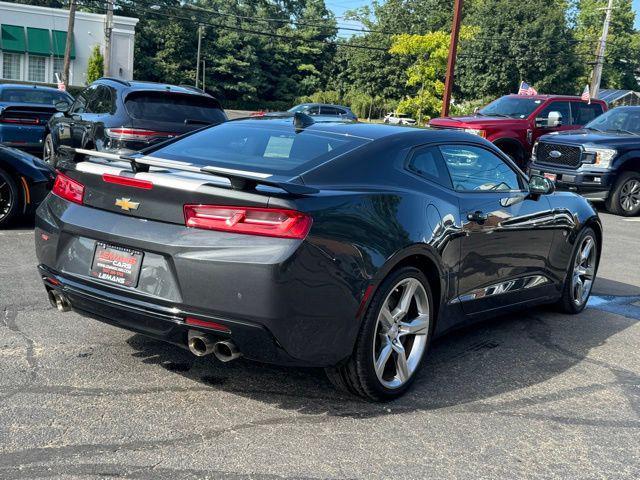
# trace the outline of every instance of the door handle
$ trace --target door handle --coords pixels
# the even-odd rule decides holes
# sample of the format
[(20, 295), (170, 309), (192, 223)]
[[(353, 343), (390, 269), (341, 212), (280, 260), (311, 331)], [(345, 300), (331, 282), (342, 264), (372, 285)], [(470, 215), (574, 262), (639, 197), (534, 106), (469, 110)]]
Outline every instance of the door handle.
[(483, 224), (488, 218), (488, 215), (480, 211), (477, 211), (470, 213), (466, 216), (469, 221), (475, 222), (479, 224)]

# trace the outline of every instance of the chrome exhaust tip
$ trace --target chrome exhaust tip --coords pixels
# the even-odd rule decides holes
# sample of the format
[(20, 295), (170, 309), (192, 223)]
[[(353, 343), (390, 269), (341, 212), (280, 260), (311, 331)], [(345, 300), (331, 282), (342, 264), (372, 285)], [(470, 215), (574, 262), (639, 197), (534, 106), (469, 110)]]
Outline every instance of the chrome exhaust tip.
[(55, 290), (48, 290), (48, 297), (51, 305), (55, 308), (60, 312), (67, 312), (71, 310), (71, 305), (67, 298), (59, 292)]
[(237, 346), (231, 341), (219, 341), (214, 344), (214, 348), (213, 352), (217, 359), (223, 362), (229, 362), (238, 358), (242, 355)]
[(209, 335), (193, 330), (188, 330), (188, 347), (191, 352), (195, 355), (200, 357), (208, 355), (214, 352), (214, 339)]

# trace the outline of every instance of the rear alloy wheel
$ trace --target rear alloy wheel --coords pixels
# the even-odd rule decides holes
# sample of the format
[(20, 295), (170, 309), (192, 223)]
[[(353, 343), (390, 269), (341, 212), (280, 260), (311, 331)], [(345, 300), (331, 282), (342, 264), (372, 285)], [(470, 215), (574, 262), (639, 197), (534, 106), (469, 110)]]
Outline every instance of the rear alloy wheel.
[(345, 365), (326, 370), (330, 380), (339, 387), (371, 400), (391, 400), (401, 395), (408, 389), (421, 365), (430, 341), (433, 324), (432, 307), (433, 303), (429, 283), (421, 271), (412, 267), (405, 267), (393, 273), (382, 284), (374, 296), (363, 321), (353, 354)]
[(48, 164), (52, 167), (55, 168), (57, 164), (57, 159), (54, 148), (51, 134), (48, 134), (45, 139), (43, 150), (43, 161)]
[(598, 261), (598, 248), (597, 239), (594, 232), (591, 228), (587, 228), (582, 232), (577, 241), (569, 271), (566, 278), (562, 297), (559, 303), (561, 310), (567, 313), (579, 313), (584, 309), (589, 299), (595, 278)]
[(623, 173), (618, 180), (606, 203), (607, 210), (615, 214), (625, 216), (633, 216), (640, 213), (640, 173), (628, 171)]
[(15, 216), (19, 210), (20, 206), (19, 195), (19, 190), (17, 185), (13, 178), (6, 172), (0, 168), (0, 228), (4, 228)]

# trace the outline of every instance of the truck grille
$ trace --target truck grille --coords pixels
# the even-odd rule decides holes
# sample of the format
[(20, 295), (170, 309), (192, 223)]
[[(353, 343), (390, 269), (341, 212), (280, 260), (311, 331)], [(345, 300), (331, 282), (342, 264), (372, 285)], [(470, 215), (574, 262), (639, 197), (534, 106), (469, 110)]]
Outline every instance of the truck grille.
[[(581, 165), (581, 157), (582, 151), (580, 147), (567, 145), (543, 143), (542, 142), (538, 144), (536, 155), (536, 162), (576, 168)], [(551, 152), (557, 152), (561, 155), (554, 154), (552, 157)]]

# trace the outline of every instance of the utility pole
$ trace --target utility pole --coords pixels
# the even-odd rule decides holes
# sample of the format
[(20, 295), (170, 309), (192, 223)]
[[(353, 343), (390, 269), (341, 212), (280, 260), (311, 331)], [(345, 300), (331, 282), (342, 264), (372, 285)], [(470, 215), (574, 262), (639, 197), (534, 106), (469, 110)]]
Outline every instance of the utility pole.
[(598, 98), (601, 80), (606, 44), (613, 6), (613, 0), (608, 0), (603, 28), (602, 35), (599, 41), (594, 68), (591, 81), (590, 92), (591, 98)]
[(454, 7), (449, 53), (448, 58), (442, 109), (441, 112), (441, 116), (448, 116), (449, 112), (450, 103), (453, 84), (459, 34), (463, 0), (455, 0)]
[(69, 86), (69, 76), (70, 62), (71, 48), (73, 40), (73, 34), (75, 21), (76, 5), (76, 0), (70, 0), (69, 13), (66, 42), (63, 64), (63, 79), (62, 79), (65, 89)]
[(202, 32), (203, 28), (201, 24), (199, 24), (198, 27), (198, 36), (197, 57), (197, 63), (196, 61), (197, 67), (195, 85), (196, 88), (198, 88), (198, 84), (200, 73), (200, 64), (201, 50)]
[(114, 0), (106, 0), (107, 3), (106, 8), (105, 31), (105, 42), (103, 62), (103, 76), (107, 77), (110, 76), (111, 55), (113, 23), (113, 18)]
[(206, 73), (206, 62), (203, 58), (202, 63), (202, 70), (203, 68), (202, 77), (202, 90), (206, 90), (206, 85), (205, 81)]

